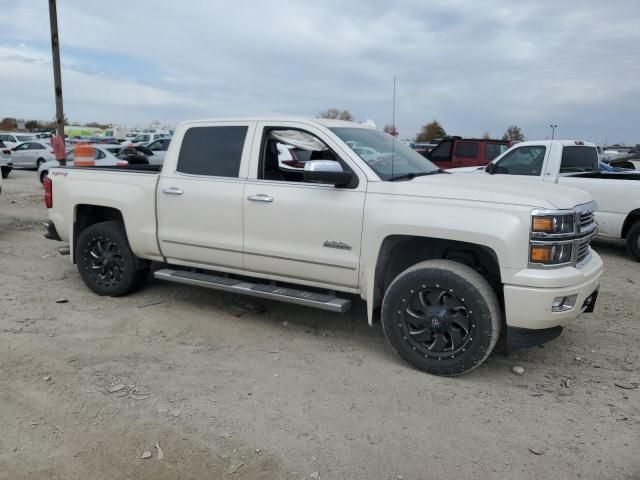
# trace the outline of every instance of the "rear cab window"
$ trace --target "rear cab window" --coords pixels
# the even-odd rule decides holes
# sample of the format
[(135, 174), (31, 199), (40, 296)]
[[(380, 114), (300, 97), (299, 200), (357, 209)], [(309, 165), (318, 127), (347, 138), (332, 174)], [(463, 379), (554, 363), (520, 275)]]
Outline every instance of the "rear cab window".
[(559, 173), (562, 174), (598, 171), (598, 154), (596, 148), (588, 146), (564, 146), (562, 152), (560, 171)]
[(241, 163), (248, 130), (248, 126), (234, 126), (213, 126), (191, 127), (185, 132), (180, 149), (177, 166), (177, 172), (190, 175), (225, 177), (235, 178), (239, 177)]

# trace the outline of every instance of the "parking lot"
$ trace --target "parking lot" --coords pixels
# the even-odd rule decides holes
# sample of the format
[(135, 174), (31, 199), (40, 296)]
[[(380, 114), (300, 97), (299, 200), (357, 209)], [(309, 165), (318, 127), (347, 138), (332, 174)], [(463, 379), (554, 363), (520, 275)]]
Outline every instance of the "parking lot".
[[(461, 378), (441, 378), (415, 371), (397, 358), (386, 344), (380, 326), (367, 327), (364, 304), (357, 301), (352, 311), (341, 316), (287, 304), (254, 301), (228, 294), (150, 280), (140, 292), (123, 298), (97, 297), (86, 288), (69, 259), (56, 251), (62, 244), (43, 239), (40, 221), (46, 217), (41, 187), (32, 171), (14, 171), (3, 184), (0, 206), (0, 478), (150, 478), (416, 479), (435, 478), (640, 478), (638, 451), (640, 432), (640, 283), (639, 264), (630, 259), (620, 242), (593, 242), (606, 265), (595, 313), (583, 315), (557, 339), (548, 344), (502, 356), (494, 353), (482, 367)], [(512, 374), (512, 366), (523, 366), (524, 375)], [(165, 458), (158, 460), (157, 441)], [(139, 458), (148, 450), (152, 458)]]

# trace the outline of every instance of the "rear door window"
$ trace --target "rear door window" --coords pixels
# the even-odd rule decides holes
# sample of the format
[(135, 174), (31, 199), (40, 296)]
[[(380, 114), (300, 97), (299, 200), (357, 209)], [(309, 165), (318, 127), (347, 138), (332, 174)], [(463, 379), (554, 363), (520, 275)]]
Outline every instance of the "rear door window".
[(501, 174), (521, 175), (532, 176), (541, 176), (546, 150), (546, 146), (528, 146), (516, 148), (496, 163), (497, 168), (496, 173)]
[(597, 151), (595, 148), (587, 146), (563, 146), (560, 170), (560, 173), (565, 173), (588, 172), (597, 171), (598, 163), (598, 156)]
[(186, 174), (225, 177), (238, 177), (243, 150), (248, 128), (247, 126), (209, 126), (205, 127), (191, 127), (185, 134), (181, 146), (178, 160), (177, 171)]
[(507, 150), (508, 146), (506, 144), (486, 143), (484, 148), (484, 152), (485, 160), (491, 161), (496, 158)]
[(431, 151), (429, 158), (435, 161), (443, 162), (446, 161), (451, 161), (451, 157), (452, 143), (451, 141), (443, 141), (436, 147)]
[(456, 142), (455, 147), (455, 151), (454, 156), (458, 158), (462, 158), (473, 159), (477, 158), (478, 154), (478, 142)]

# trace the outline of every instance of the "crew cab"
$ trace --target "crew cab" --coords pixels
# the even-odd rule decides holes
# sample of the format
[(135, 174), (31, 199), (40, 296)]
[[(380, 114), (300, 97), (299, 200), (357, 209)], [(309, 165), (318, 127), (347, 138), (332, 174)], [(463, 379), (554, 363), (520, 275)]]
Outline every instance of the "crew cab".
[[(46, 237), (70, 243), (71, 257), (86, 285), (99, 295), (121, 296), (133, 291), (147, 278), (151, 261), (163, 264), (153, 275), (158, 279), (300, 304), (337, 312), (347, 311), (355, 294), (366, 301), (369, 324), (379, 317), (387, 339), (394, 351), (415, 367), (439, 375), (460, 375), (482, 364), (498, 342), (512, 348), (535, 345), (554, 338), (582, 312), (594, 310), (602, 269), (601, 258), (588, 247), (595, 228), (592, 198), (583, 191), (546, 184), (533, 191), (526, 180), (507, 183), (496, 177), (476, 178), (447, 174), (392, 136), (368, 126), (339, 120), (279, 118), (188, 121), (177, 128), (162, 166), (52, 168), (45, 184), (45, 201), (48, 211)], [(281, 162), (282, 146), (306, 153), (303, 168), (284, 168)]]
[(625, 240), (628, 251), (634, 259), (640, 261), (640, 172), (629, 171), (609, 172), (603, 171), (599, 166), (596, 144), (575, 140), (546, 140), (520, 142), (484, 168), (448, 170), (455, 173), (482, 173), (500, 176), (509, 175), (572, 187), (585, 191), (595, 199), (598, 207), (595, 215), (598, 225), (598, 236)]
[(425, 149), (421, 153), (439, 167), (445, 169), (469, 167), (470, 166), (482, 166), (487, 164), (505, 151), (511, 146), (511, 142), (504, 140), (480, 139), (464, 139), (461, 137), (455, 136), (445, 138), (440, 141), (438, 145), (430, 149)]

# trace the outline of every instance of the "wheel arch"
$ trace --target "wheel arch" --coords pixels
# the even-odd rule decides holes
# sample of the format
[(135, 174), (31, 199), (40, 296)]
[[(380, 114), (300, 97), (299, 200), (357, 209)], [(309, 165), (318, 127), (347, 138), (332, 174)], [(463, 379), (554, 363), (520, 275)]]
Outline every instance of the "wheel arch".
[(498, 296), (501, 303), (503, 299), (502, 284), (499, 261), (496, 252), (491, 248), (483, 245), (447, 239), (409, 235), (394, 235), (388, 236), (382, 241), (377, 258), (373, 283), (372, 297), (366, 300), (371, 302), (371, 311), (381, 306), (385, 290), (397, 275), (413, 265), (426, 260), (444, 259), (456, 261), (470, 267), (486, 278)]
[[(124, 225), (124, 218), (121, 211), (116, 208), (98, 205), (84, 204), (79, 204), (75, 206), (74, 217), (72, 244), (72, 247), (75, 246), (80, 233), (88, 227), (94, 224), (106, 221), (118, 221)], [(75, 256), (72, 251), (72, 257), (73, 263), (76, 263)]]
[(640, 208), (633, 210), (628, 214), (623, 223), (621, 234), (621, 239), (625, 239), (628, 233), (631, 228), (636, 222), (640, 221)]

